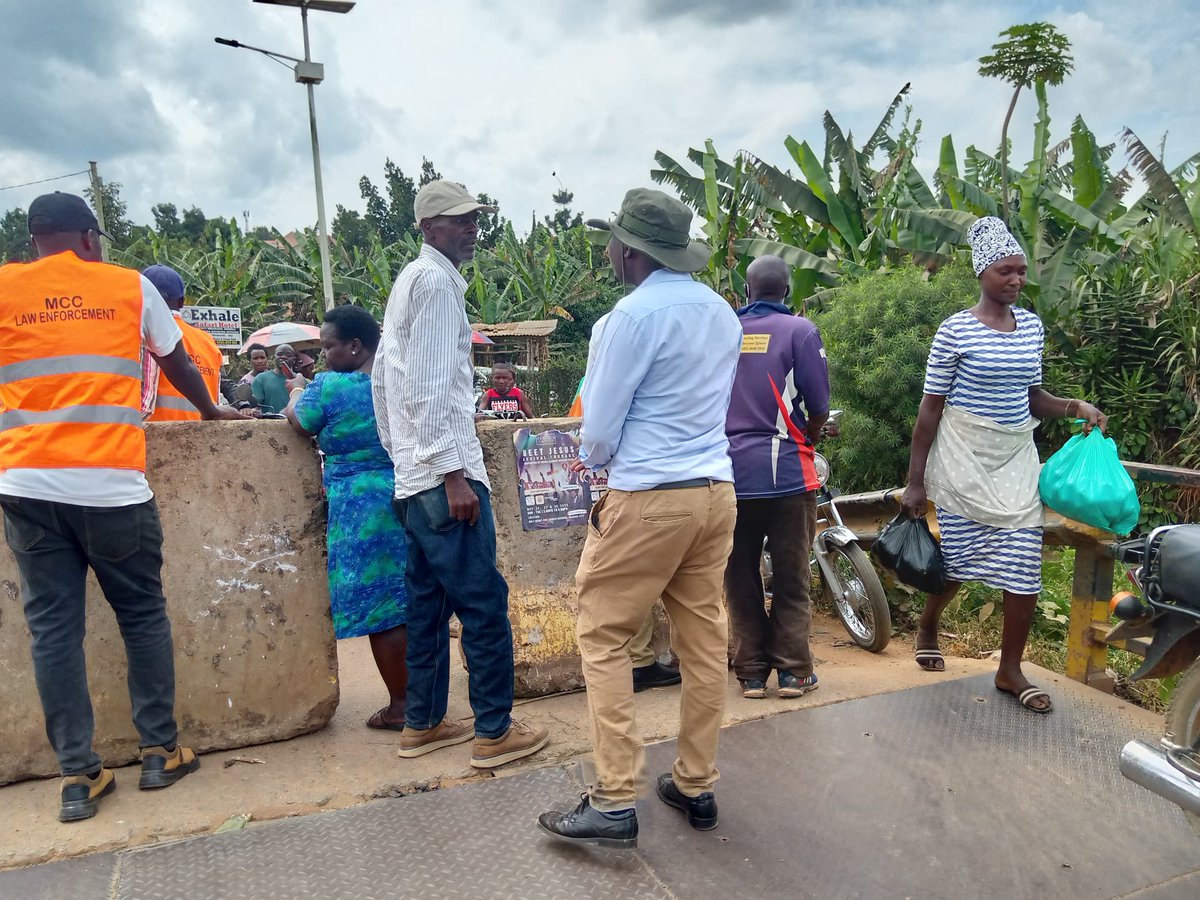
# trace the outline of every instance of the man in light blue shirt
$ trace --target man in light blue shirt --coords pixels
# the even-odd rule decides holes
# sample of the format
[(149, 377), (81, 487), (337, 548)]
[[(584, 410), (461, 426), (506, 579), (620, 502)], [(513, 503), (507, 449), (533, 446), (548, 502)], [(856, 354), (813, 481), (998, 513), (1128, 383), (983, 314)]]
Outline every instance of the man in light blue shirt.
[(727, 628), (720, 587), (731, 546), (736, 507), (725, 423), (743, 332), (729, 303), (689, 274), (707, 266), (710, 248), (689, 238), (691, 211), (677, 200), (655, 190), (629, 190), (614, 221), (587, 223), (610, 232), (608, 254), (618, 280), (635, 287), (593, 330), (582, 403), (581, 451), (574, 470), (609, 467), (609, 490), (592, 508), (588, 535), (576, 577), (579, 602), (578, 638), (588, 693), (597, 781), (573, 811), (539, 816), (542, 829), (567, 841), (625, 848), (637, 845), (635, 793), (644, 754), (636, 727), (629, 644), (660, 595), (670, 619), (683, 677), (678, 758), (671, 773), (659, 775), (655, 790), (662, 801), (684, 812), (692, 827), (705, 831), (717, 826), (715, 758), (727, 687)]

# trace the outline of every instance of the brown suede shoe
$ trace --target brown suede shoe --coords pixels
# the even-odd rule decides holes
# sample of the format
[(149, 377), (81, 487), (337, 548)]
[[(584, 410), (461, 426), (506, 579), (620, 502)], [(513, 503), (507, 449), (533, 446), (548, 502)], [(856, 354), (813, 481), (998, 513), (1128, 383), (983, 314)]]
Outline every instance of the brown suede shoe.
[(505, 734), (497, 738), (489, 739), (477, 738), (474, 743), (471, 763), (472, 767), (486, 769), (494, 768), (534, 754), (546, 745), (549, 733), (547, 729), (534, 729), (513, 718), (509, 729)]
[(169, 786), (200, 767), (200, 762), (191, 749), (177, 744), (174, 750), (168, 752), (163, 746), (143, 748), (141, 752), (142, 769), (138, 787), (142, 790), (156, 789)]
[(59, 822), (76, 821), (92, 817), (96, 814), (100, 799), (112, 792), (116, 786), (115, 777), (111, 770), (103, 768), (93, 777), (82, 775), (63, 777), (60, 788), (60, 801)]
[(401, 734), (398, 755), (403, 758), (415, 758), (442, 748), (467, 742), (474, 737), (473, 725), (445, 718), (433, 728), (421, 730), (411, 728), (406, 726)]

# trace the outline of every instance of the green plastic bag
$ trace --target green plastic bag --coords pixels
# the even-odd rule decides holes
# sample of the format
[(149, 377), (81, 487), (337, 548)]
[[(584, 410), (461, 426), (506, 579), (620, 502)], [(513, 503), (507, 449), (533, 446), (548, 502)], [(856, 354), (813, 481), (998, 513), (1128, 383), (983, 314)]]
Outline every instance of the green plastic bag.
[(1121, 535), (1129, 534), (1139, 521), (1140, 508), (1135, 485), (1119, 460), (1115, 442), (1102, 434), (1097, 427), (1086, 435), (1080, 433), (1071, 437), (1064, 446), (1047, 460), (1040, 473), (1039, 488), (1043, 503), (1064, 516)]

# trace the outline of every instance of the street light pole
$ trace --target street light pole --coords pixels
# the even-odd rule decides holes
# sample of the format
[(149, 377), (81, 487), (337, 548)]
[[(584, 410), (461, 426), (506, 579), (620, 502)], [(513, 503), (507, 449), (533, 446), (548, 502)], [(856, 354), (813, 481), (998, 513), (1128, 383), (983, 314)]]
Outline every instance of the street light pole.
[(284, 60), (294, 63), (295, 80), (306, 85), (308, 103), (318, 218), (318, 244), (321, 265), (325, 310), (331, 310), (334, 305), (334, 299), (328, 233), (326, 222), (316, 116), (314, 86), (324, 80), (324, 67), (319, 63), (314, 63), (311, 58), (307, 15), (310, 8), (320, 11), (345, 14), (351, 11), (356, 4), (353, 0), (253, 0), (264, 5), (285, 6), (299, 8), (301, 12), (304, 47), (304, 59), (300, 59), (224, 38), (215, 38), (217, 43), (235, 48), (249, 49), (279, 61)]
[[(318, 242), (322, 272), (326, 312), (334, 307), (334, 298), (328, 236), (327, 232), (315, 105), (314, 84), (313, 80), (306, 80), (317, 207)], [(307, 13), (307, 5), (302, 5), (301, 10), (305, 63), (311, 63)]]

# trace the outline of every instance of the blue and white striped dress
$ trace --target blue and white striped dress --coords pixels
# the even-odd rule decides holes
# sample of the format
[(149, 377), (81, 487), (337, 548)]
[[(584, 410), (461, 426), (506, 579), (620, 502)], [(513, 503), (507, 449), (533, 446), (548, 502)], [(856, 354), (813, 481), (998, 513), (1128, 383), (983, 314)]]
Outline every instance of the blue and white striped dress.
[[(1016, 329), (1010, 333), (999, 332), (983, 324), (967, 309), (948, 317), (939, 327), (930, 350), (924, 387), (925, 394), (945, 396), (947, 404), (1008, 426), (1020, 426), (1030, 418), (1028, 389), (1042, 382), (1043, 325), (1034, 313), (1014, 306)], [(955, 581), (979, 581), (993, 588), (1019, 594), (1035, 594), (1041, 591), (1042, 528), (998, 528), (936, 508), (948, 578)]]

